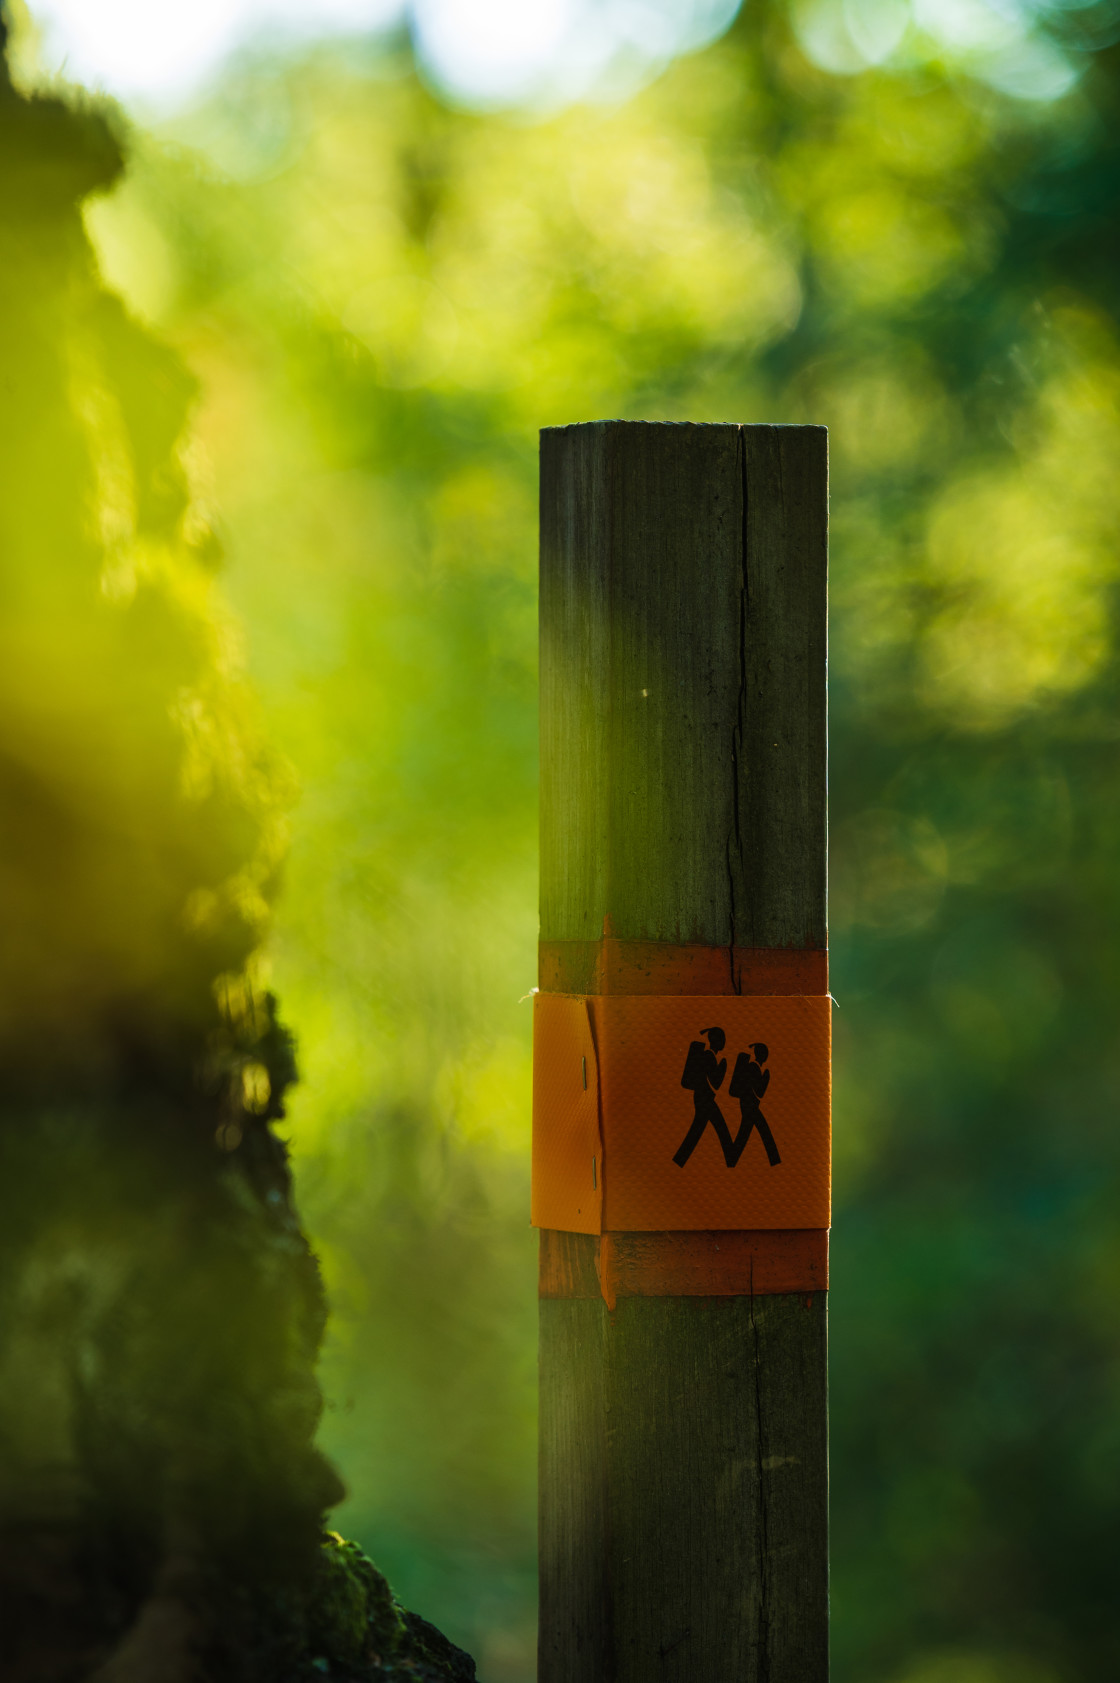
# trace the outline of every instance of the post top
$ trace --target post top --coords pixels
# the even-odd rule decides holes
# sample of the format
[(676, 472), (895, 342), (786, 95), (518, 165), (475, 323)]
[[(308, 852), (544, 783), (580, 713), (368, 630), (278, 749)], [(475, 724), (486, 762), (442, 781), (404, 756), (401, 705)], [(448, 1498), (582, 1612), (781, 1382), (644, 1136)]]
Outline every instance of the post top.
[(705, 431), (798, 431), (827, 433), (827, 426), (819, 423), (657, 421), (611, 418), (605, 418), (541, 427), (540, 435), (594, 428), (651, 428)]

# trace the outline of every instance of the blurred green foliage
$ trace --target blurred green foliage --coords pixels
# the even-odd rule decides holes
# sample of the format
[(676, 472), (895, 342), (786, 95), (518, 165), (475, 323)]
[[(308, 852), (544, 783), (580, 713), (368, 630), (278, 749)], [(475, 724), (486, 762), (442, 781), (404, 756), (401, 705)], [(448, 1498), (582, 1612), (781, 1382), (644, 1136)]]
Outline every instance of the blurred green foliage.
[(333, 1306), (324, 1437), (351, 1490), (337, 1523), (369, 1547), (401, 1593), (473, 1650), (485, 1683), (524, 1683), (532, 1674), (535, 1280), (527, 1207), (529, 989), (535, 978), (535, 431), (598, 416), (827, 422), (833, 461), (833, 947), (838, 1039), (833, 1321), (834, 1617), (839, 1683), (1111, 1683), (1120, 1666), (1114, 1566), (1120, 1541), (1120, 1039), (1120, 718), (1117, 659), (1117, 466), (1120, 450), (1118, 51), (1107, 8), (1040, 7), (1004, 74), (920, 33), (878, 69), (857, 51), (870, 11), (753, 0), (728, 35), (627, 100), (531, 116), (456, 110), (419, 80), (404, 41), (245, 58), (198, 108), (133, 143), (128, 181), (87, 211), (105, 272), (138, 314), (171, 338), (201, 381), (191, 482), (221, 513), (253, 681), (301, 791), (270, 962), (304, 1075), (289, 1111), (303, 1209), (324, 1259)]

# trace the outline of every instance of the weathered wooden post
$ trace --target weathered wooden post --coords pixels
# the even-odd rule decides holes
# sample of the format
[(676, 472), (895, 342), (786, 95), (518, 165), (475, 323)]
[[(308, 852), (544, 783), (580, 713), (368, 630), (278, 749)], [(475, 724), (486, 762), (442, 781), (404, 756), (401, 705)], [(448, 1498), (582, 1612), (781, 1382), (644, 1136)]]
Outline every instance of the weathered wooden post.
[(541, 448), (541, 624), (542, 788), (540, 992), (536, 1000), (534, 1220), (541, 1228), (540, 1683), (823, 1683), (828, 1671), (826, 1294), (828, 1203), (826, 756), (827, 439), (821, 427), (596, 423), (545, 430)]

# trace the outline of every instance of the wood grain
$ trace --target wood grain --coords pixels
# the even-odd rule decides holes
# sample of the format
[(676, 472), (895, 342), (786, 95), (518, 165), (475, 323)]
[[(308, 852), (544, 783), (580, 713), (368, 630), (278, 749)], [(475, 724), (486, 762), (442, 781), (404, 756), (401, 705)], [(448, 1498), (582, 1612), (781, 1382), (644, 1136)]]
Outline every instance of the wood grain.
[(616, 937), (724, 946), (826, 947), (826, 656), (827, 457), (825, 428), (604, 422), (543, 431), (541, 457), (541, 939), (555, 941)]
[[(600, 422), (541, 434), (542, 939), (561, 973), (568, 953), (585, 968), (596, 942), (659, 942), (727, 949), (727, 991), (737, 991), (736, 950), (826, 948), (826, 630), (827, 464), (824, 428)], [(541, 1683), (822, 1683), (827, 1676), (827, 1526), (826, 1295), (753, 1293), (740, 1296), (620, 1295), (612, 1313), (599, 1297), (541, 1300)]]

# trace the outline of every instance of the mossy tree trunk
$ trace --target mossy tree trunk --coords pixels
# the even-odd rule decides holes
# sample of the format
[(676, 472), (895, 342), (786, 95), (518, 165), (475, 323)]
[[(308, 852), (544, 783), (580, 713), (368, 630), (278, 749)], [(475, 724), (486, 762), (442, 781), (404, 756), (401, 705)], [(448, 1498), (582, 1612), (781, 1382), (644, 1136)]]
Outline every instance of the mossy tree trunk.
[(314, 1369), (326, 1312), (318, 1267), (299, 1223), (285, 1149), (274, 1130), (295, 1062), (256, 961), (280, 860), (282, 784), (229, 651), (213, 577), (217, 546), (195, 509), (178, 449), (195, 386), (183, 366), (102, 287), (80, 218), (83, 198), (112, 184), (122, 157), (106, 113), (20, 94), (0, 71), (0, 746), (0, 1324), (0, 1673), (8, 1683), (164, 1683), (380, 1676), (473, 1677), (473, 1665), (423, 1621), (402, 1612), (372, 1565), (322, 1526), (342, 1486), (313, 1443), (321, 1406)]

